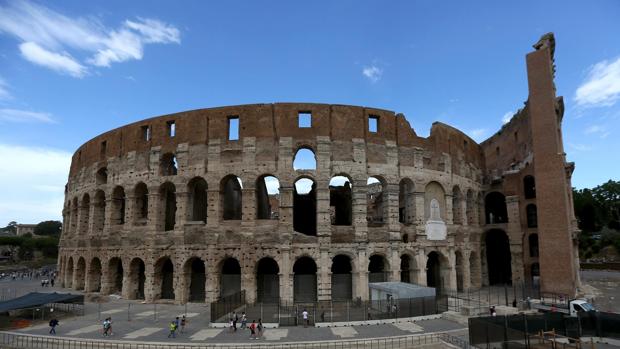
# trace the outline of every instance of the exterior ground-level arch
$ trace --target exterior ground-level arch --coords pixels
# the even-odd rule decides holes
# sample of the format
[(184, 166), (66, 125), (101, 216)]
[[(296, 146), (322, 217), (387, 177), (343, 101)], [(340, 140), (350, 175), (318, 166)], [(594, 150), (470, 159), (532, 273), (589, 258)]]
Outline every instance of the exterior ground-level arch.
[(258, 262), (256, 268), (256, 298), (257, 302), (268, 303), (279, 303), (280, 297), (280, 278), (279, 274), (280, 270), (277, 262), (272, 257), (263, 257)]
[(483, 273), (484, 271), (487, 279), (483, 279), (486, 285), (508, 284), (512, 284), (512, 274), (510, 242), (509, 238), (505, 231), (498, 229), (491, 229), (483, 234), (481, 243), (483, 247), (481, 249), (483, 256), (482, 261), (484, 264)]
[(296, 261), (293, 267), (294, 278), (293, 279), (294, 288), (293, 299), (296, 302), (314, 302), (318, 300), (317, 283), (317, 266), (315, 262), (311, 257), (303, 256)]
[(162, 257), (156, 262), (154, 270), (155, 290), (156, 292), (154, 298), (155, 300), (160, 299), (175, 299), (174, 278), (174, 265), (172, 261), (169, 257)]
[(144, 261), (139, 258), (135, 258), (130, 261), (129, 267), (129, 271), (127, 283), (128, 290), (126, 292), (128, 299), (145, 299), (145, 283), (146, 277), (145, 270), (146, 270)]
[(331, 294), (332, 300), (351, 300), (353, 297), (353, 280), (351, 259), (349, 256), (342, 254), (338, 254), (332, 259), (331, 272)]
[(102, 267), (100, 259), (95, 256), (91, 261), (88, 268), (87, 277), (87, 281), (85, 291), (88, 292), (100, 292), (101, 288), (102, 272)]
[(205, 262), (201, 259), (197, 257), (193, 257), (185, 262), (183, 273), (185, 284), (184, 292), (186, 293), (184, 299), (190, 302), (205, 302), (206, 296), (206, 271)]

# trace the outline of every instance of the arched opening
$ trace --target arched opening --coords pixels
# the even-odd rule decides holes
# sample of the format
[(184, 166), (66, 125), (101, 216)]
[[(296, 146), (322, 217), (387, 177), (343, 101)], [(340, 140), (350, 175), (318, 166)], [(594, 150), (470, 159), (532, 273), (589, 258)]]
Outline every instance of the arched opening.
[(88, 194), (84, 194), (80, 207), (80, 214), (79, 212), (80, 219), (79, 224), (78, 235), (86, 235), (88, 234), (90, 215), (90, 197)]
[(274, 259), (267, 257), (260, 259), (257, 265), (257, 271), (256, 275), (257, 281), (257, 301), (264, 303), (279, 303), (279, 268), (277, 263)]
[(115, 257), (110, 259), (108, 266), (108, 282), (110, 286), (110, 294), (122, 294), (123, 280), (124, 272), (121, 258)]
[(75, 284), (74, 286), (75, 290), (83, 290), (85, 285), (86, 265), (85, 261), (83, 257), (81, 257), (78, 259), (75, 278)]
[(352, 224), (352, 184), (348, 177), (339, 175), (332, 177), (329, 184), (330, 196), (330, 216), (332, 225), (341, 225), (348, 226)]
[(403, 254), (400, 258), (400, 266), (401, 274), (400, 281), (406, 283), (413, 283), (413, 268), (412, 264), (413, 260), (408, 254)]
[(276, 220), (279, 219), (279, 211), (280, 201), (279, 192), (280, 186), (279, 181), (275, 176), (265, 175), (257, 179), (255, 191), (256, 195), (256, 215), (257, 219), (272, 219)]
[(189, 194), (188, 201), (189, 206), (188, 208), (188, 212), (190, 215), (190, 220), (196, 222), (200, 222), (207, 223), (207, 209), (208, 205), (207, 196), (207, 182), (203, 178), (199, 177), (194, 177), (188, 184), (188, 190)]
[(408, 225), (414, 222), (415, 218), (415, 207), (414, 184), (410, 179), (406, 178), (400, 181), (399, 186), (399, 222), (403, 224)]
[(457, 291), (462, 291), (465, 289), (464, 280), (464, 264), (463, 256), (461, 251), (456, 251), (455, 254), (455, 265), (457, 280)]
[(529, 175), (523, 178), (524, 195), (526, 199), (529, 199), (536, 198), (535, 178), (533, 176)]
[(72, 288), (73, 284), (73, 278), (74, 266), (72, 257), (69, 257), (66, 267), (65, 276), (65, 287), (68, 288)]
[(507, 235), (503, 230), (493, 229), (485, 233), (485, 243), (486, 263), (488, 270), (488, 279), (489, 285), (504, 284), (510, 284), (512, 279), (511, 264), (511, 256), (509, 239)]
[(534, 233), (535, 234), (530, 234), (528, 238), (529, 251), (530, 257), (539, 257), (539, 249), (538, 234)]
[(426, 267), (427, 285), (429, 287), (433, 287), (437, 289), (437, 293), (441, 293), (439, 291), (443, 289), (443, 282), (441, 272), (442, 264), (441, 266), (440, 255), (435, 251), (433, 251), (428, 254)]
[(425, 187), (424, 205), (425, 211), (424, 216), (426, 221), (445, 222), (446, 214), (446, 210), (445, 191), (442, 185), (435, 181), (433, 181), (428, 183)]
[(317, 163), (315, 153), (309, 148), (299, 148), (295, 154), (293, 164), (293, 170), (316, 170)]
[(477, 221), (476, 216), (477, 211), (477, 207), (473, 191), (472, 190), (468, 190), (466, 196), (466, 209), (467, 221), (468, 225), (475, 225)]
[(175, 155), (171, 153), (166, 153), (162, 155), (161, 159), (160, 168), (160, 172), (162, 176), (168, 176), (177, 175), (178, 169), (177, 161)]
[(387, 267), (387, 263), (384, 257), (380, 255), (374, 255), (370, 256), (369, 260), (368, 269), (369, 274), (368, 275), (368, 279), (370, 283), (381, 282), (385, 282), (388, 280), (387, 273), (388, 269)]
[(242, 183), (240, 178), (233, 175), (228, 175), (222, 179), (220, 188), (222, 219), (225, 220), (242, 220)]
[(186, 285), (187, 289), (189, 293), (187, 299), (191, 302), (205, 302), (206, 294), (205, 290), (206, 280), (206, 272), (205, 265), (204, 261), (199, 258), (195, 257), (187, 261), (185, 265)]
[(71, 206), (71, 210), (70, 214), (71, 220), (71, 231), (75, 233), (78, 232), (78, 214), (79, 208), (78, 203), (78, 199), (79, 198), (75, 197)]
[(312, 258), (303, 256), (305, 257), (298, 258), (293, 267), (294, 277), (294, 302), (313, 302), (317, 301), (317, 266)]
[(88, 272), (88, 277), (89, 279), (87, 292), (100, 292), (101, 288), (102, 266), (99, 258), (95, 257), (91, 261)]
[(144, 299), (145, 297), (144, 286), (145, 288), (145, 265), (142, 259), (138, 258), (135, 258), (130, 262), (129, 283), (130, 290), (127, 292), (129, 299)]
[(102, 233), (104, 229), (105, 223), (105, 219), (106, 201), (105, 194), (103, 190), (98, 190), (95, 195), (94, 201), (93, 224), (93, 232), (98, 233)]
[(148, 208), (149, 204), (148, 197), (148, 190), (147, 185), (141, 182), (136, 185), (134, 190), (135, 200), (135, 221), (136, 225), (146, 225), (148, 218)]
[(385, 184), (379, 177), (369, 177), (367, 181), (367, 221), (369, 226), (382, 226), (385, 221), (385, 211), (387, 207), (384, 203), (385, 199), (384, 190)]
[(537, 221), (537, 208), (535, 204), (528, 204), (526, 207), (526, 212), (527, 224), (528, 228), (534, 228), (538, 226)]
[(241, 292), (241, 268), (239, 263), (237, 259), (233, 258), (228, 258), (223, 261), (221, 270), (220, 287), (220, 297), (224, 297), (237, 294)]
[(316, 218), (316, 185), (314, 181), (308, 178), (301, 178), (295, 182), (293, 197), (293, 229), (297, 232), (307, 235), (316, 236)]
[(332, 300), (351, 300), (353, 297), (352, 289), (353, 290), (352, 268), (350, 256), (342, 255), (336, 255), (332, 260), (332, 264), (331, 268)]
[(175, 299), (174, 282), (174, 266), (172, 262), (169, 257), (164, 257), (157, 262), (155, 266), (155, 285), (159, 285), (159, 291), (160, 291), (158, 299)]
[(491, 192), (486, 196), (485, 201), (485, 210), (486, 224), (508, 223), (507, 209), (505, 200), (505, 196), (501, 193), (497, 192)]
[(452, 203), (453, 219), (453, 224), (462, 224), (462, 201), (461, 192), (458, 186), (453, 187)]
[(177, 208), (176, 201), (176, 188), (171, 182), (167, 182), (162, 184), (160, 188), (160, 196), (162, 211), (162, 218), (164, 225), (164, 231), (170, 231), (174, 230), (176, 222), (176, 212)]
[(95, 177), (95, 181), (97, 185), (103, 185), (107, 184), (108, 178), (108, 172), (106, 167), (101, 167), (96, 173)]
[(123, 187), (118, 186), (114, 188), (112, 195), (112, 215), (111, 220), (112, 220), (111, 224), (116, 225), (121, 225), (125, 223), (126, 196)]

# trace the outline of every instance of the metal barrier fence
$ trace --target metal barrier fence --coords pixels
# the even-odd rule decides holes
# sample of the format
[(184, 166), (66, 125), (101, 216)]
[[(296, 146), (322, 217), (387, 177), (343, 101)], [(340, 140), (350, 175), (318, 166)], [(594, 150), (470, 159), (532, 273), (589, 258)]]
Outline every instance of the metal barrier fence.
[(535, 339), (540, 339), (541, 333), (551, 331), (555, 334), (572, 339), (578, 339), (582, 337), (603, 337), (620, 339), (620, 314), (598, 312), (580, 313), (578, 317), (570, 317), (560, 313), (533, 314), (529, 315), (522, 314), (516, 315), (481, 317), (469, 319), (469, 343), (484, 348), (506, 347), (525, 348), (530, 348)]
[(216, 349), (237, 349), (241, 347), (249, 347), (257, 349), (355, 349), (363, 348), (382, 349), (400, 349), (411, 348), (442, 343), (442, 334), (438, 333), (369, 339), (328, 341), (273, 343), (215, 343), (211, 344), (203, 343), (154, 343), (119, 341), (93, 340), (60, 338), (45, 336), (37, 336), (5, 332), (0, 332), (0, 347), (7, 349), (107, 349), (165, 349), (169, 348)]
[[(489, 307), (493, 305), (518, 306), (516, 307), (526, 308), (528, 298), (535, 299), (540, 298), (541, 294), (538, 285), (520, 282), (511, 284), (488, 286), (476, 290), (456, 291), (451, 291), (441, 288), (440, 294), (448, 297), (448, 310), (459, 312), (465, 307), (469, 308), (470, 315), (478, 315), (489, 314)], [(560, 296), (555, 295), (557, 299)], [(548, 297), (552, 295), (547, 294)]]
[(302, 324), (304, 310), (308, 315), (308, 324), (313, 325), (318, 322), (344, 322), (378, 320), (422, 316), (436, 314), (447, 310), (447, 296), (368, 301), (324, 301), (297, 303), (291, 302), (269, 303), (244, 303), (244, 294), (231, 298), (223, 298), (211, 304), (211, 322), (227, 323), (235, 311), (239, 319), (244, 311), (249, 321), (261, 319), (263, 323), (276, 323), (282, 326), (294, 326)]

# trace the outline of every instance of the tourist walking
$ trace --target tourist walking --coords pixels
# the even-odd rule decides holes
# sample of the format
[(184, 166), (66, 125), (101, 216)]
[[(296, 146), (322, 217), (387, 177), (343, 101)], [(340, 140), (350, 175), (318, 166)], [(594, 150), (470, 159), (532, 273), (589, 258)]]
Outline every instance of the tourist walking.
[(169, 327), (169, 333), (168, 338), (176, 338), (176, 332), (177, 326), (175, 321), (174, 320), (170, 322)]
[(237, 323), (239, 319), (238, 314), (235, 312), (233, 312), (233, 317), (232, 315), (233, 321), (233, 331), (236, 332), (237, 328)]
[(233, 324), (233, 319), (232, 316), (229, 320), (229, 332), (232, 333), (234, 329), (233, 330), (234, 322)]
[(241, 321), (241, 327), (239, 328), (243, 329), (247, 328), (247, 317), (245, 312), (242, 312)]
[(180, 333), (184, 333), (185, 326), (187, 321), (185, 315), (183, 315), (180, 322)]
[(49, 323), (50, 329), (49, 334), (56, 334), (56, 332), (55, 327), (59, 325), (59, 321), (55, 318), (52, 318)]
[(110, 322), (109, 318), (105, 318), (103, 322), (103, 336), (108, 336), (110, 331), (111, 322)]
[(308, 327), (309, 323), (308, 314), (307, 309), (306, 311), (305, 307), (302, 313), (302, 315), (304, 326), (304, 327)]
[(257, 330), (257, 334), (258, 338), (262, 337), (263, 329), (262, 318), (260, 318), (258, 319)]
[(252, 322), (249, 327), (250, 332), (250, 339), (257, 339), (256, 334), (256, 325), (255, 320), (252, 320)]

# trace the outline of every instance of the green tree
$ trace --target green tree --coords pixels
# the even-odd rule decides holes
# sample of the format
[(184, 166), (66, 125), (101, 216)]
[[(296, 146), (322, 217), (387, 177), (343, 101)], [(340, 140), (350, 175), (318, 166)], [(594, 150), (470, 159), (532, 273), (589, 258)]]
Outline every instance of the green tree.
[(62, 223), (59, 221), (44, 221), (37, 224), (34, 230), (35, 235), (48, 236), (56, 236), (60, 235), (62, 227)]

